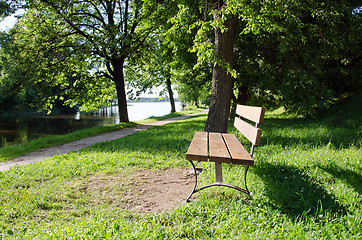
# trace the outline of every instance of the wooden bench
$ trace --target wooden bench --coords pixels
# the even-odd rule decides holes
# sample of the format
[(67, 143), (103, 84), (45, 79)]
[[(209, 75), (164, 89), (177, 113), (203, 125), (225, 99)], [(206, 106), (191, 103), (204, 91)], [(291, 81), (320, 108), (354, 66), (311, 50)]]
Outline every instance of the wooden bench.
[[(254, 165), (254, 159), (252, 158), (255, 146), (259, 145), (261, 135), (261, 131), (257, 125), (262, 123), (264, 118), (265, 109), (261, 107), (257, 107), (241, 105), (237, 105), (236, 113), (237, 115), (234, 124), (237, 130), (237, 135), (239, 132), (242, 134), (252, 143), (250, 153), (247, 151), (234, 134), (207, 132), (196, 132), (186, 154), (186, 159), (189, 160), (193, 167), (195, 178), (195, 184), (193, 190), (185, 201), (189, 201), (193, 194), (203, 189), (214, 186), (223, 186), (232, 188), (240, 191), (250, 196), (250, 193), (247, 187), (247, 183), (246, 179), (248, 168)], [(228, 163), (240, 165), (245, 165), (244, 179), (245, 189), (232, 185), (223, 182), (222, 175), (222, 163)], [(215, 182), (197, 189), (197, 171), (196, 166), (193, 161), (206, 161), (215, 162)], [(242, 119), (245, 118), (255, 123), (255, 127)]]

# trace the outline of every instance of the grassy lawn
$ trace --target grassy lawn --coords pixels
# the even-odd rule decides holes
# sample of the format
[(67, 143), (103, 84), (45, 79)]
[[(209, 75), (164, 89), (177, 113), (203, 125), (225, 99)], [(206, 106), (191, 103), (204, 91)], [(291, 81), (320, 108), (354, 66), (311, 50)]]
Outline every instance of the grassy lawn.
[[(84, 184), (96, 175), (105, 178), (124, 176), (138, 169), (164, 169), (190, 166), (185, 159), (185, 154), (195, 131), (203, 131), (206, 115), (197, 116), (178, 122), (153, 128), (109, 142), (97, 144), (84, 150), (59, 156), (23, 167), (18, 167), (0, 174), (0, 239), (177, 239), (181, 238), (196, 239), (362, 239), (362, 189), (361, 112), (356, 111), (361, 103), (361, 98), (357, 97), (341, 105), (335, 106), (315, 119), (305, 119), (274, 112), (268, 113), (262, 126), (263, 132), (261, 146), (257, 148), (254, 157), (257, 164), (249, 169), (248, 178), (249, 188), (253, 193), (253, 200), (245, 201), (245, 196), (231, 189), (219, 188), (211, 188), (196, 194), (197, 198), (191, 203), (182, 205), (172, 211), (158, 214), (136, 213), (122, 207), (124, 200), (119, 192), (127, 191), (128, 182), (118, 188), (119, 193), (110, 192), (105, 196), (87, 191)], [(243, 167), (224, 164), (224, 181), (242, 186)], [(213, 164), (199, 163), (205, 170), (201, 174), (202, 185), (213, 181)], [(230, 132), (235, 132), (230, 124)]]
[(39, 149), (53, 146), (60, 145), (78, 140), (83, 138), (96, 136), (100, 134), (123, 129), (123, 128), (130, 127), (134, 126), (138, 124), (145, 124), (169, 118), (176, 117), (183, 115), (191, 114), (199, 111), (203, 109), (191, 109), (186, 111), (178, 112), (159, 117), (151, 117), (145, 120), (106, 126), (98, 126), (86, 129), (79, 130), (68, 134), (50, 137), (43, 137), (26, 142), (21, 144), (0, 148), (0, 162), (4, 162), (17, 157), (31, 152), (38, 151)]

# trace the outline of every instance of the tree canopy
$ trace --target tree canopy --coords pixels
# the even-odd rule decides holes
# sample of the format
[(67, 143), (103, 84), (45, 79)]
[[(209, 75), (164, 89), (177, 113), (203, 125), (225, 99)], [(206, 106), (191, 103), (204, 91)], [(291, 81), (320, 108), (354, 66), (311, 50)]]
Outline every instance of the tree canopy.
[[(237, 62), (235, 69), (238, 71), (237, 86), (249, 87), (250, 92), (258, 93), (251, 97), (259, 102), (285, 105), (288, 110), (307, 115), (314, 115), (316, 110), (328, 107), (332, 103), (346, 93), (354, 91), (361, 83), (358, 73), (360, 74), (360, 44), (361, 30), (360, 26), (361, 16), (355, 12), (356, 6), (354, 1), (346, 1), (342, 3), (338, 1), (314, 2), (295, 1), (286, 3), (276, 1), (274, 7), (267, 4), (255, 4), (251, 11), (247, 11), (249, 17), (239, 22), (237, 38), (234, 54)], [(261, 11), (265, 11), (261, 20), (254, 21), (254, 25), (250, 24), (249, 18)], [(266, 13), (265, 9), (270, 9)]]
[[(199, 65), (206, 62), (214, 66), (219, 65), (233, 77), (233, 87), (245, 92), (248, 96), (242, 98), (255, 101), (253, 103), (260, 105), (278, 106), (283, 105), (290, 111), (305, 115), (312, 115), (319, 109), (325, 108), (348, 93), (360, 88), (361, 84), (360, 72), (361, 20), (361, 4), (355, 1), (249, 1), (208, 1), (205, 17), (190, 26), (199, 28), (196, 36), (193, 50), (197, 52)], [(229, 31), (235, 31), (235, 44), (233, 48), (234, 60), (226, 60), (217, 47), (218, 38), (209, 34), (213, 31), (221, 31), (221, 36)], [(238, 24), (234, 27), (227, 26), (227, 21), (235, 16), (238, 18)], [(215, 100), (211, 100), (210, 109), (213, 113), (212, 105)], [(220, 91), (223, 87), (215, 87), (216, 92)], [(225, 94), (222, 94), (221, 102), (225, 100)], [(215, 115), (226, 115), (216, 111)], [(215, 15), (215, 11), (219, 12), (219, 17)]]
[[(161, 1), (151, 0), (44, 0), (12, 1), (6, 0), (0, 6), (2, 17), (11, 13), (22, 3), (28, 11), (11, 31), (7, 42), (15, 46), (10, 48), (2, 47), (2, 86), (10, 86), (22, 80), (39, 93), (39, 106), (48, 107), (60, 97), (69, 105), (80, 104), (85, 109), (91, 109), (117, 98), (121, 121), (128, 121), (125, 85), (144, 86), (156, 85), (169, 80), (178, 82), (182, 91), (190, 91), (190, 101), (198, 102), (197, 97), (206, 90), (210, 93), (210, 108), (206, 131), (226, 131), (231, 101), (268, 106), (285, 106), (287, 110), (306, 115), (312, 115), (319, 109), (325, 108), (342, 97), (359, 89), (361, 85), (361, 4), (357, 1), (286, 1), (282, 0), (270, 1), (203, 0), (198, 1), (180, 0)], [(125, 67), (131, 77), (126, 82)]]
[[(152, 1), (133, 1), (129, 0), (121, 1), (71, 1), (43, 0), (39, 1), (29, 1), (27, 6), (28, 10), (18, 25), (14, 33), (15, 37), (23, 55), (29, 62), (36, 63), (36, 69), (32, 69), (33, 80), (54, 85), (58, 84), (62, 88), (67, 89), (70, 98), (67, 102), (72, 105), (77, 104), (93, 108), (111, 97), (112, 85), (117, 97), (120, 116), (121, 121), (127, 122), (128, 118), (125, 87), (125, 83), (123, 70), (125, 62), (130, 56), (134, 57), (142, 51), (147, 38), (158, 26), (158, 19), (162, 17), (164, 9), (163, 4), (156, 4)], [(51, 106), (50, 102), (47, 106)]]

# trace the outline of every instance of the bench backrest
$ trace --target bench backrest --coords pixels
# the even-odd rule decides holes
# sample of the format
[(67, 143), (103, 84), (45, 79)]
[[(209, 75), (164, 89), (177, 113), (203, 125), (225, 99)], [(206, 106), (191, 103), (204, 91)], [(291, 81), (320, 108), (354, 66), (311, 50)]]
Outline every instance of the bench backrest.
[[(259, 145), (261, 134), (261, 129), (258, 128), (258, 124), (262, 123), (264, 119), (265, 109), (262, 107), (258, 107), (241, 105), (237, 105), (236, 111), (236, 115), (234, 123), (234, 126), (237, 128), (238, 132), (242, 133), (252, 144), (251, 153), (250, 152), (251, 157), (253, 155), (254, 147)], [(247, 119), (255, 123), (255, 126), (254, 126), (247, 122), (242, 119), (243, 118)]]

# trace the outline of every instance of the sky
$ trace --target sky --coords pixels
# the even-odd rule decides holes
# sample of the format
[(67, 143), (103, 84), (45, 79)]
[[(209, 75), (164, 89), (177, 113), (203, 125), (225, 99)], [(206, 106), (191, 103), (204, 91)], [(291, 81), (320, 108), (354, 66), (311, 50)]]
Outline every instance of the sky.
[(13, 26), (15, 22), (15, 18), (13, 17), (7, 17), (2, 21), (0, 23), (0, 31), (4, 31), (7, 30)]
[(15, 25), (16, 21), (17, 20), (15, 16), (16, 16), (23, 13), (25, 11), (23, 10), (18, 10), (17, 12), (8, 17), (7, 17), (0, 22), (0, 31), (5, 31), (11, 28)]

